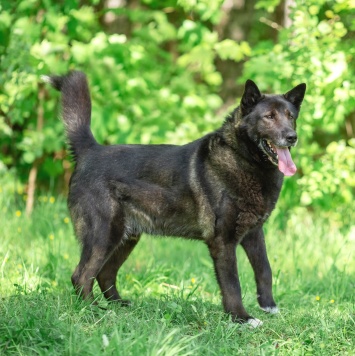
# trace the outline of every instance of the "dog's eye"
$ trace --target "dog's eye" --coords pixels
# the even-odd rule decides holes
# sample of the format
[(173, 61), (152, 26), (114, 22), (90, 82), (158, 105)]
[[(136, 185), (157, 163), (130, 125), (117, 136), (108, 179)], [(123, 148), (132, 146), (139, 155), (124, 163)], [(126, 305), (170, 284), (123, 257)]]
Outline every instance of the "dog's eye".
[(292, 119), (294, 119), (294, 116), (291, 114), (289, 114), (289, 118)]
[(273, 120), (274, 116), (273, 118), (273, 115), (266, 115), (264, 116), (266, 119)]

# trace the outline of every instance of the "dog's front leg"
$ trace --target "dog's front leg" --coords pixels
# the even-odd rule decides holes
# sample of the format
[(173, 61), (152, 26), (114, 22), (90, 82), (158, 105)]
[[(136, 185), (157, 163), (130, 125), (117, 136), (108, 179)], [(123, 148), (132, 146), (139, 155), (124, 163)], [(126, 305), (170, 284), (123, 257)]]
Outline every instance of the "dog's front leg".
[(239, 322), (247, 322), (255, 326), (259, 323), (259, 322), (248, 314), (242, 303), (241, 291), (237, 268), (236, 257), (236, 240), (226, 241), (221, 237), (216, 237), (212, 242), (208, 243), (209, 251), (214, 263), (214, 266), (218, 283), (220, 287), (222, 296), (222, 302), (226, 312), (232, 315), (233, 320)]
[(277, 313), (278, 309), (273, 298), (272, 291), (272, 273), (269, 261), (267, 255), (263, 231), (261, 227), (258, 227), (249, 232), (244, 238), (241, 243), (246, 253), (254, 271), (257, 288), (257, 297), (260, 308), (269, 313)]

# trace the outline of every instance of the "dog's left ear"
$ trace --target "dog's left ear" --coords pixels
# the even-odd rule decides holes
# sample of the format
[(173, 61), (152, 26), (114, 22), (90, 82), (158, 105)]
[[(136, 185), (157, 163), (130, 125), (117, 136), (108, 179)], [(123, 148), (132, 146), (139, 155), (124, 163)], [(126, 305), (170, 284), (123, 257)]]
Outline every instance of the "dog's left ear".
[(290, 102), (298, 109), (299, 109), (301, 105), (305, 94), (306, 89), (306, 85), (307, 84), (303, 83), (298, 85), (297, 86), (289, 91), (283, 96)]
[(252, 80), (248, 79), (245, 84), (245, 89), (242, 97), (240, 107), (241, 105), (242, 114), (245, 115), (249, 113), (255, 105), (259, 102), (262, 97), (262, 96), (257, 86)]

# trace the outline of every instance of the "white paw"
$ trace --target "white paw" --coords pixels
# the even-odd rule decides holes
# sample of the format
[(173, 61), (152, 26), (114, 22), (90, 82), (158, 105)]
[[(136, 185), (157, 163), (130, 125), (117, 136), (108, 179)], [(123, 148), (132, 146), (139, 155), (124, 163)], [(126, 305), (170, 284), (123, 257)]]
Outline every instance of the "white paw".
[(279, 310), (277, 306), (273, 306), (275, 307), (261, 307), (262, 310), (266, 312), (271, 314), (275, 314), (279, 312)]
[(263, 325), (263, 322), (260, 320), (256, 318), (251, 318), (253, 319), (248, 319), (247, 322), (251, 327), (255, 328), (259, 327)]

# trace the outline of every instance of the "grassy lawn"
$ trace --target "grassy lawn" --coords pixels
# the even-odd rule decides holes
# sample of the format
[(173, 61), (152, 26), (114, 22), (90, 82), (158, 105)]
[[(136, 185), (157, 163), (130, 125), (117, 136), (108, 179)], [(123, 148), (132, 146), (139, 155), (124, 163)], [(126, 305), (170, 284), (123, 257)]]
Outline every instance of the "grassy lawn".
[(107, 309), (93, 307), (77, 299), (73, 292), (70, 277), (79, 259), (79, 248), (74, 236), (65, 203), (61, 198), (41, 197), (31, 219), (25, 217), (20, 203), (15, 204), (3, 197), (0, 207), (1, 233), (0, 264), (0, 354), (35, 355), (268, 355), (354, 355), (355, 327), (354, 323), (355, 249), (355, 227), (343, 227), (325, 219), (319, 220), (297, 209), (286, 221), (281, 212), (273, 214), (266, 228), (267, 244), (274, 275), (274, 294), (281, 311), (278, 315), (265, 315), (257, 306), (253, 275), (243, 251), (238, 251), (238, 262), (245, 306), (250, 313), (264, 322), (262, 327), (255, 329), (232, 323), (222, 310), (219, 292), (207, 248), (201, 243), (176, 239), (164, 239), (145, 236), (120, 271), (118, 283), (121, 295), (134, 303), (131, 307), (107, 306), (96, 286), (95, 291), (100, 304)]

